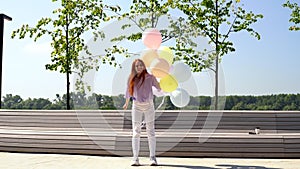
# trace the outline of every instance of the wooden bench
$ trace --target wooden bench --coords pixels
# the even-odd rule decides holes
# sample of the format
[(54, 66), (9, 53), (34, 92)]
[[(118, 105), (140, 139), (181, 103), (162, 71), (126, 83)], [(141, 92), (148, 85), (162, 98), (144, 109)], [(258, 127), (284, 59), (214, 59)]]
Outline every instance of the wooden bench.
[[(181, 110), (177, 111), (157, 111), (156, 118), (157, 152), (158, 156), (197, 157), (273, 157), (296, 158), (300, 157), (300, 111), (294, 111), (190, 111)], [(0, 151), (13, 152), (63, 153), (74, 154), (103, 155), (131, 156), (131, 120), (130, 111), (100, 110), (80, 110), (76, 111), (56, 110), (0, 110)], [(141, 143), (141, 155), (148, 156), (147, 138), (144, 128)], [(260, 127), (261, 133), (257, 135), (248, 133), (254, 131), (254, 127)]]

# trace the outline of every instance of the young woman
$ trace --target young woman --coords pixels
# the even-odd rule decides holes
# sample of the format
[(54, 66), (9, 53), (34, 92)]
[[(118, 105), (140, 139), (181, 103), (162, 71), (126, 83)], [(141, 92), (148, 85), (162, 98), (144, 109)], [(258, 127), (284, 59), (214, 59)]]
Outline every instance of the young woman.
[(155, 157), (156, 147), (156, 143), (154, 122), (155, 118), (155, 111), (153, 101), (153, 97), (152, 86), (156, 87), (159, 91), (161, 89), (158, 82), (155, 77), (147, 72), (144, 62), (140, 59), (136, 59), (132, 64), (131, 73), (128, 80), (128, 84), (125, 96), (126, 97), (126, 101), (123, 107), (125, 109), (127, 109), (130, 98), (132, 98), (133, 102), (132, 107), (132, 127), (133, 131), (132, 140), (132, 145), (133, 157), (132, 166), (136, 166), (140, 165), (138, 157), (139, 156), (140, 142), (141, 129), (142, 119), (144, 113), (144, 120), (146, 124), (146, 130), (148, 138), (148, 142), (150, 154), (150, 165), (157, 165), (156, 156)]

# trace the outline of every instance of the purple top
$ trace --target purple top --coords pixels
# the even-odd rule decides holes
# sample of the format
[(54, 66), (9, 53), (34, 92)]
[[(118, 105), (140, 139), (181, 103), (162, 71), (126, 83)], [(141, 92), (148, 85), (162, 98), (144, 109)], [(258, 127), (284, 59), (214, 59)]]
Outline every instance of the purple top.
[(135, 100), (139, 102), (145, 102), (151, 100), (153, 100), (153, 95), (152, 86), (156, 87), (158, 90), (162, 90), (161, 89), (158, 82), (154, 76), (150, 74), (146, 74), (145, 77), (144, 81), (142, 85), (139, 85), (142, 83), (142, 79), (140, 78), (136, 78), (134, 82), (134, 89), (133, 96), (130, 96), (128, 86), (129, 88), (129, 84), (127, 84), (126, 94), (125, 97), (128, 98), (133, 97), (133, 100)]

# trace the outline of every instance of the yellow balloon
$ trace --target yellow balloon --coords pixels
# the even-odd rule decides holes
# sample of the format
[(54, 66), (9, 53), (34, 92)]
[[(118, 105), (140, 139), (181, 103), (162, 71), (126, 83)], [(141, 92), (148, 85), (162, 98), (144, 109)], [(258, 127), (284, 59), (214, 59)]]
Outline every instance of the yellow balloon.
[(151, 71), (154, 76), (158, 78), (162, 78), (169, 74), (170, 67), (168, 62), (164, 59), (160, 58), (156, 59), (154, 59), (151, 64), (150, 67)]
[(152, 49), (148, 49), (144, 50), (141, 54), (141, 58), (145, 64), (146, 67), (150, 67), (151, 63), (154, 59), (159, 57), (157, 51)]
[(160, 84), (161, 89), (165, 92), (171, 92), (177, 89), (178, 85), (178, 83), (176, 79), (171, 75), (170, 74), (161, 79), (160, 80), (159, 84)]
[(162, 46), (158, 49), (158, 53), (159, 57), (164, 59), (171, 65), (173, 62), (174, 56), (172, 51), (169, 47), (163, 46)]

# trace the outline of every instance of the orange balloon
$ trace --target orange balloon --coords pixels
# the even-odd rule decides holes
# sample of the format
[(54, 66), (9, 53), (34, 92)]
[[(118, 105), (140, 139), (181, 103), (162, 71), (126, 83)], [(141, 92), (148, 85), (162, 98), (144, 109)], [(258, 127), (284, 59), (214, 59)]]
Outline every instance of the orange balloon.
[(169, 74), (170, 66), (168, 62), (165, 59), (159, 58), (153, 60), (150, 66), (151, 71), (154, 76), (158, 78), (162, 78)]
[(156, 51), (157, 50), (151, 49), (147, 49), (143, 51), (141, 55), (141, 58), (145, 64), (146, 67), (150, 67), (151, 64), (154, 59), (159, 57)]

